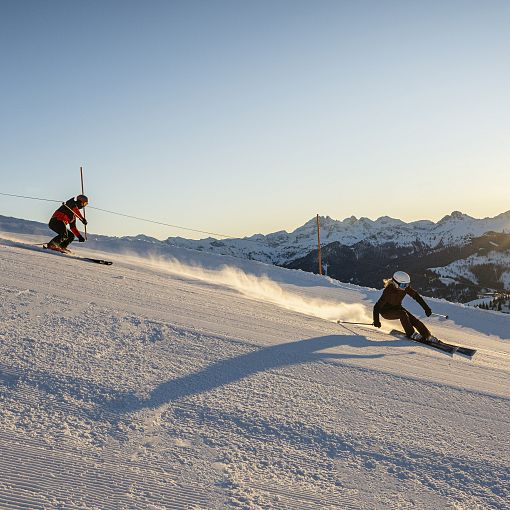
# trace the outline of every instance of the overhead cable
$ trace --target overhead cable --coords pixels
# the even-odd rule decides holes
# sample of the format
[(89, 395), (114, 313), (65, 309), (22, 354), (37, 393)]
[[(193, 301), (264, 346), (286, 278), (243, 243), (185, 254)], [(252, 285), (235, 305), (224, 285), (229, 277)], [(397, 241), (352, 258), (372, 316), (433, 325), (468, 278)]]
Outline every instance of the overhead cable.
[(175, 225), (153, 220), (142, 218), (135, 216), (125, 214), (107, 210), (92, 206), (87, 206), (92, 209), (124, 217), (137, 220), (151, 223), (170, 227), (204, 234), (222, 237), (229, 238), (234, 238), (237, 236), (216, 233), (199, 230)]
[[(91, 209), (97, 210), (103, 212), (128, 218), (150, 223), (188, 231), (210, 235), (219, 237), (230, 238), (239, 238), (241, 237), (230, 235), (210, 232), (176, 225), (170, 224), (163, 222), (148, 219), (108, 210), (99, 208), (98, 207), (88, 206)], [(58, 203), (62, 203), (62, 201), (42, 198), (11, 194), (0, 192), (0, 195), (19, 198)], [(243, 239), (247, 241), (250, 241), (250, 239)]]

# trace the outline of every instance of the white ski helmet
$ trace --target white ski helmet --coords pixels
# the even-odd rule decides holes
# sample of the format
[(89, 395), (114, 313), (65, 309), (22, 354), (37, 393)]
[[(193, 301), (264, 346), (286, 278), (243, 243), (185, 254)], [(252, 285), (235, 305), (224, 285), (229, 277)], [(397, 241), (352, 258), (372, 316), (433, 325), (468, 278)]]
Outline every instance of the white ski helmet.
[(395, 285), (397, 287), (401, 289), (404, 289), (410, 285), (410, 281), (411, 281), (409, 274), (405, 272), (401, 271), (398, 271), (394, 273), (392, 278)]

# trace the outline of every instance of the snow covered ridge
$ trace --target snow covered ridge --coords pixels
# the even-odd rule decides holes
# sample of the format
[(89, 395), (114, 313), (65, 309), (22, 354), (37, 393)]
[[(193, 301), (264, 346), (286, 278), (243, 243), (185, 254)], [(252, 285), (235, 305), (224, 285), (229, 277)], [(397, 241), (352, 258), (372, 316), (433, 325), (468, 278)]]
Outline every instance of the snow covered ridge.
[(431, 268), (431, 270), (444, 279), (452, 281), (457, 281), (460, 277), (467, 280), (474, 284), (483, 284), (483, 272), (490, 272), (492, 277), (496, 282), (500, 283), (503, 289), (510, 290), (510, 251), (502, 252), (492, 251), (487, 254), (480, 255), (480, 254), (473, 255), (465, 259), (461, 259), (451, 263), (444, 267)]
[[(353, 216), (342, 221), (335, 220), (329, 217), (321, 217), (321, 241), (323, 245), (337, 242), (345, 246), (353, 246), (361, 242), (365, 242), (375, 246), (391, 243), (405, 248), (417, 244), (432, 248), (463, 244), (471, 238), (481, 236), (487, 232), (510, 233), (510, 210), (493, 218), (477, 219), (456, 211), (446, 216), (436, 223), (428, 220), (422, 220), (408, 223), (385, 216), (374, 221), (363, 217), (359, 219)], [(258, 234), (248, 238), (219, 240), (211, 238), (196, 241), (177, 237), (167, 238), (167, 243), (177, 246), (225, 254), (283, 265), (304, 256), (316, 248), (317, 238), (316, 218), (315, 217), (291, 233), (281, 231), (266, 235)]]
[[(346, 246), (353, 246), (361, 242), (376, 246), (384, 245), (390, 243), (398, 247), (409, 247), (418, 244), (432, 249), (465, 244), (472, 238), (481, 236), (487, 232), (510, 233), (510, 210), (493, 218), (477, 219), (456, 211), (435, 223), (428, 220), (423, 220), (407, 223), (401, 220), (383, 216), (374, 221), (364, 217), (358, 219), (353, 216), (342, 221), (335, 220), (327, 216), (321, 218), (321, 243), (326, 245), (336, 242)], [(281, 265), (285, 265), (306, 255), (316, 248), (317, 238), (316, 218), (313, 218), (293, 232), (280, 231), (266, 235), (258, 234), (244, 238), (219, 240), (212, 238), (193, 240), (180, 237), (170, 237), (163, 241), (140, 234), (139, 236), (119, 238), (130, 241), (143, 241), (152, 245), (163, 244), (266, 262)], [(48, 227), (39, 223), (0, 216), (0, 229), (5, 231), (40, 234)], [(118, 239), (95, 236), (97, 240)]]
[[(413, 275), (413, 283), (424, 295), (444, 298), (450, 301), (466, 303), (477, 299), (478, 295), (488, 290), (498, 293), (509, 291), (508, 264), (510, 260), (510, 234), (489, 232), (479, 237), (471, 237), (461, 244), (431, 248), (418, 243), (409, 247), (399, 246), (391, 243), (375, 246), (363, 241), (349, 248), (336, 242), (322, 247), (322, 258), (323, 266), (327, 265), (328, 275), (340, 281), (347, 281), (355, 284), (379, 288), (381, 284), (382, 279), (391, 275), (392, 270), (403, 269)], [(285, 265), (285, 267), (313, 272), (317, 272), (317, 251), (315, 250), (303, 257)]]

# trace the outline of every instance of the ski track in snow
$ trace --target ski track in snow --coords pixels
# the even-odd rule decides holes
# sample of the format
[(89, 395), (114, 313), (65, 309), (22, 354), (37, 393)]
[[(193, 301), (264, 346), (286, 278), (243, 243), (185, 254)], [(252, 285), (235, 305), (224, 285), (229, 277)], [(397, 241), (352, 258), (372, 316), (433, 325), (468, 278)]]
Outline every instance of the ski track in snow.
[[(114, 266), (105, 267), (5, 244), (0, 245), (0, 508), (5, 509), (267, 509), (506, 509), (510, 500), (510, 440), (510, 337), (493, 334), (509, 317), (498, 317), (463, 308), (454, 309), (471, 327), (434, 322), (438, 336), (480, 349), (472, 361), (391, 337), (376, 329), (336, 324), (304, 314), (247, 294), (214, 278), (179, 275), (161, 266), (113, 255)], [(268, 274), (276, 274), (282, 289), (315, 304), (317, 299), (346, 304), (362, 303), (369, 312), (376, 292), (276, 268), (268, 268)]]

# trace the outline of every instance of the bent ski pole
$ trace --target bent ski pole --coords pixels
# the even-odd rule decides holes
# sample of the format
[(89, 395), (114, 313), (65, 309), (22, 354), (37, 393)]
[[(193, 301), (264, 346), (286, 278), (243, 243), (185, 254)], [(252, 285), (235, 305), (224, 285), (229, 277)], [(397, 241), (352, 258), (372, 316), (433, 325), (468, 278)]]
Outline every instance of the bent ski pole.
[(339, 324), (345, 324), (358, 325), (362, 325), (373, 326), (373, 323), (359, 322), (353, 322), (337, 320), (336, 322)]

